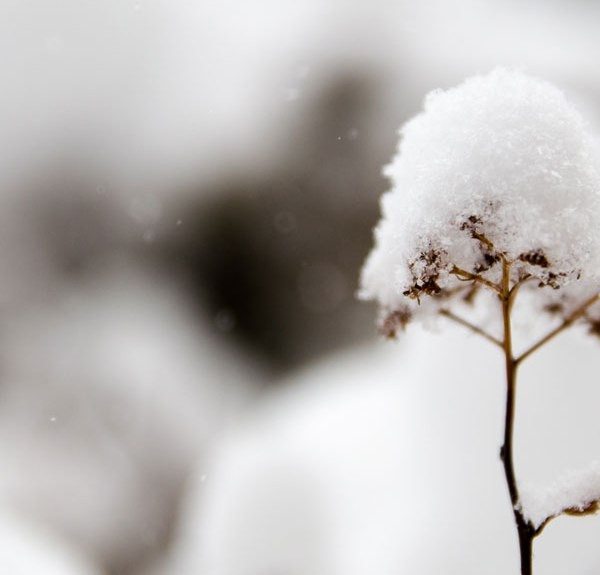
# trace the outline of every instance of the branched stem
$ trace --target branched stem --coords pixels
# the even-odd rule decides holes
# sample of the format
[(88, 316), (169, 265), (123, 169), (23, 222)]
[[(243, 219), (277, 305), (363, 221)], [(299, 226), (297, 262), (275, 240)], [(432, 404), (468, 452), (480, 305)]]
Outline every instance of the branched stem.
[(517, 296), (518, 292), (522, 286), (524, 284), (529, 281), (533, 279), (529, 276), (527, 276), (515, 283), (509, 291), (509, 311), (511, 311)]
[(506, 402), (504, 436), (504, 441), (500, 452), (518, 533), (522, 575), (532, 575), (532, 546), (535, 535), (535, 529), (524, 517), (518, 506), (519, 494), (514, 470), (513, 453), (513, 438), (515, 414), (516, 392), (516, 378), (518, 365), (513, 355), (512, 346), (512, 338), (511, 313), (512, 302), (510, 282), (510, 263), (503, 258), (502, 290), (500, 296), (502, 307), (504, 333), (503, 348), (505, 357), (506, 377)]
[(587, 300), (578, 308), (567, 317), (563, 321), (559, 326), (552, 330), (520, 355), (515, 361), (517, 365), (555, 337), (568, 328), (579, 319), (584, 316), (589, 308), (594, 304), (600, 300), (600, 294), (596, 294)]
[(446, 309), (440, 310), (440, 314), (454, 322), (458, 324), (483, 337), (492, 343), (503, 349), (503, 342), (499, 340), (478, 326), (461, 317)]
[(519, 492), (514, 469), (513, 452), (513, 442), (516, 401), (517, 371), (520, 364), (532, 354), (584, 316), (590, 307), (600, 300), (600, 293), (591, 297), (563, 320), (561, 324), (539, 340), (519, 356), (515, 357), (513, 353), (511, 311), (521, 286), (532, 278), (528, 275), (511, 284), (511, 262), (504, 253), (496, 251), (492, 243), (484, 235), (476, 234), (472, 236), (480, 241), (485, 248), (495, 253), (502, 265), (502, 278), (499, 285), (481, 276), (453, 266), (450, 272), (459, 279), (481, 285), (496, 293), (501, 303), (503, 322), (503, 339), (499, 340), (476, 325), (446, 309), (440, 310), (440, 314), (490, 341), (502, 349), (505, 357), (506, 387), (506, 401), (504, 435), (503, 444), (500, 451), (500, 456), (503, 466), (517, 530), (520, 550), (521, 575), (533, 575), (533, 541), (554, 517), (549, 517), (536, 529), (532, 523), (527, 520), (519, 504)]

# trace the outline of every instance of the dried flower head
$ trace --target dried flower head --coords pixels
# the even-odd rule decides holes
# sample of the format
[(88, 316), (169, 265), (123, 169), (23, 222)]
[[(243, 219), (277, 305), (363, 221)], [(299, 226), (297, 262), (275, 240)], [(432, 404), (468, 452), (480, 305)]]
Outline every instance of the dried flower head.
[[(463, 299), (474, 275), (496, 283), (502, 274), (501, 258), (511, 262), (512, 281), (525, 281), (523, 289), (555, 288), (540, 290), (540, 309), (569, 309), (569, 286), (582, 279), (597, 292), (600, 248), (600, 176), (597, 145), (580, 115), (561, 91), (549, 84), (517, 71), (498, 69), (487, 75), (473, 77), (454, 89), (432, 92), (426, 97), (424, 111), (402, 127), (398, 153), (384, 171), (393, 185), (382, 201), (382, 218), (375, 232), (375, 246), (362, 271), (360, 297), (378, 301), (385, 315), (410, 305), (412, 314), (439, 306), (442, 297), (460, 293)], [(561, 291), (560, 299), (551, 292)]]

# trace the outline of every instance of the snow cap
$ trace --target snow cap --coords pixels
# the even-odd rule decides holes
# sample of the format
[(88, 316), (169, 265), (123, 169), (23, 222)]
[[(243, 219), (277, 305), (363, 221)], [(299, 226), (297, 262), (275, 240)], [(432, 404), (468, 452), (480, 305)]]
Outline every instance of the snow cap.
[(497, 254), (502, 253), (510, 262), (514, 279), (528, 275), (538, 280), (532, 284), (560, 288), (579, 278), (597, 282), (600, 239), (600, 179), (597, 143), (579, 113), (560, 90), (548, 83), (515, 70), (497, 69), (486, 75), (472, 77), (453, 89), (432, 91), (425, 99), (424, 110), (402, 127), (397, 154), (384, 171), (393, 184), (381, 200), (382, 218), (375, 230), (375, 245), (363, 269), (359, 298), (377, 301), (386, 315), (408, 308), (413, 312), (435, 306), (435, 299), (422, 296), (451, 293), (460, 280), (450, 273), (455, 266), (497, 282), (501, 269)]
[(600, 501), (600, 462), (593, 462), (589, 467), (575, 471), (571, 471), (546, 488), (540, 488), (527, 484), (522, 487), (519, 507), (528, 521), (536, 528), (540, 527), (547, 521), (564, 513), (570, 515), (583, 515), (597, 512)]

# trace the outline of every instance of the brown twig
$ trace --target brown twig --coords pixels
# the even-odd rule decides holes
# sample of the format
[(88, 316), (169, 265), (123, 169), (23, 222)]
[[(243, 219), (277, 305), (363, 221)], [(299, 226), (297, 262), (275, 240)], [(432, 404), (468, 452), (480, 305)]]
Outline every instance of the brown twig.
[(518, 533), (522, 575), (532, 575), (532, 550), (535, 531), (533, 525), (526, 520), (522, 512), (518, 507), (519, 494), (514, 470), (513, 455), (513, 438), (516, 396), (516, 378), (518, 365), (513, 355), (512, 346), (511, 303), (510, 270), (510, 263), (503, 257), (502, 262), (502, 278), (501, 297), (504, 332), (503, 347), (505, 358), (506, 380), (506, 401), (504, 439), (500, 454), (504, 469), (506, 481), (509, 492)]
[(600, 292), (587, 300), (566, 318), (564, 319), (562, 323), (543, 337), (524, 352), (514, 361), (518, 365), (524, 360), (540, 348), (569, 327), (580, 318), (584, 316), (588, 309), (594, 304), (600, 300)]
[(471, 232), (473, 238), (476, 239), (482, 244), (490, 251), (492, 252), (496, 252), (495, 246), (494, 245), (485, 235), (475, 231)]
[(503, 343), (499, 340), (481, 328), (461, 317), (446, 309), (442, 309), (439, 313), (443, 316), (460, 325), (483, 337), (492, 343), (503, 349)]
[(510, 309), (512, 312), (512, 308), (517, 295), (521, 287), (526, 283), (534, 279), (528, 275), (516, 282), (512, 287), (509, 292), (509, 299)]
[(457, 276), (460, 279), (467, 281), (471, 281), (475, 282), (480, 283), (491, 289), (500, 295), (501, 291), (500, 286), (481, 276), (476, 274), (473, 274), (454, 265), (450, 271), (450, 274)]
[[(501, 283), (497, 284), (479, 275), (471, 273), (456, 266), (452, 267), (451, 273), (461, 280), (483, 285), (497, 294), (501, 303), (503, 322), (503, 340), (498, 340), (481, 328), (446, 309), (440, 310), (440, 314), (472, 331), (502, 348), (505, 356), (506, 388), (506, 401), (504, 438), (500, 453), (518, 534), (520, 553), (521, 575), (533, 575), (533, 541), (554, 517), (549, 517), (537, 528), (527, 519), (519, 505), (519, 492), (514, 469), (513, 452), (513, 442), (516, 400), (517, 369), (521, 362), (585, 315), (589, 308), (600, 299), (600, 292), (588, 299), (565, 319), (559, 326), (551, 331), (519, 356), (515, 357), (513, 353), (512, 338), (511, 311), (517, 295), (523, 284), (532, 279), (529, 275), (511, 285), (510, 275), (512, 262), (504, 254), (495, 252), (502, 264), (502, 276)], [(472, 235), (487, 248), (495, 251), (492, 243), (484, 236)], [(599, 504), (594, 507), (594, 512), (598, 510)]]

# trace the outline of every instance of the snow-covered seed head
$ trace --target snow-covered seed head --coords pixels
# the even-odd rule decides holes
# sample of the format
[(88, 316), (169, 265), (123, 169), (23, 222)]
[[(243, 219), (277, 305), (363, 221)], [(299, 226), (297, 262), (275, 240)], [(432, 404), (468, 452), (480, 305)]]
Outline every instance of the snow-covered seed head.
[(451, 90), (431, 92), (425, 99), (424, 111), (403, 126), (397, 154), (384, 171), (393, 186), (382, 198), (382, 218), (375, 231), (375, 245), (362, 271), (360, 298), (378, 301), (385, 317), (394, 312), (404, 318), (434, 307), (451, 296), (465, 297), (465, 280), (473, 273), (495, 283), (500, 280), (503, 260), (510, 262), (512, 281), (528, 278), (527, 289), (549, 287), (539, 292), (549, 306), (558, 302), (547, 294), (584, 280), (597, 289), (600, 247), (600, 178), (598, 145), (581, 116), (560, 90), (548, 83), (514, 70), (498, 69), (486, 75), (473, 77)]

